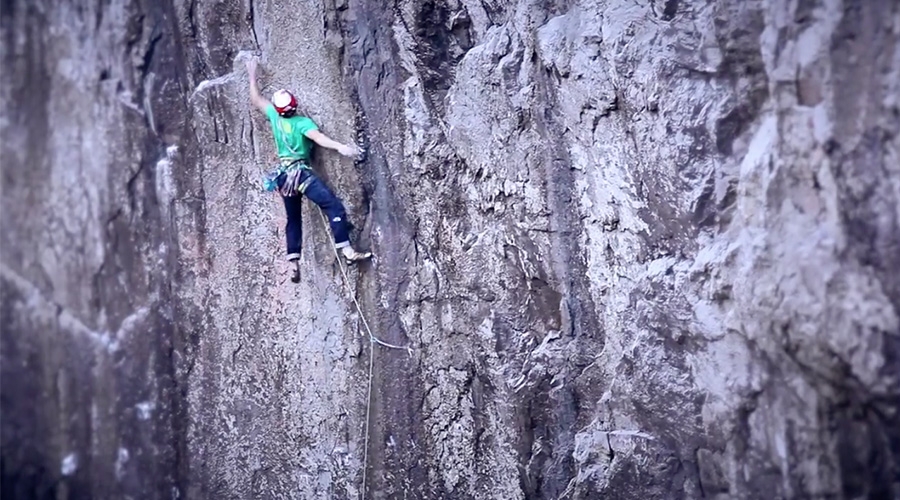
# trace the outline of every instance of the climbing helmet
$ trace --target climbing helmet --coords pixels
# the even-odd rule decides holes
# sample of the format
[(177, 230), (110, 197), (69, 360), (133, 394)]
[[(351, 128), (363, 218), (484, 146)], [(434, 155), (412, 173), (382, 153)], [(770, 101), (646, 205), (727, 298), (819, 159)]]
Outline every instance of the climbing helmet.
[(297, 108), (297, 101), (294, 95), (284, 89), (280, 89), (275, 92), (273, 96), (273, 105), (278, 113), (283, 116), (289, 116), (295, 112)]

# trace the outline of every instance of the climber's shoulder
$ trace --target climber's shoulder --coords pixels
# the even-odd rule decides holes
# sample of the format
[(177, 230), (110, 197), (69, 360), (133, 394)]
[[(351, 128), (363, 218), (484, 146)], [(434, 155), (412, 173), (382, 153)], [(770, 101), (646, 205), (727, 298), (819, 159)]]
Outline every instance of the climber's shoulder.
[(299, 130), (302, 134), (307, 135), (318, 130), (318, 126), (311, 118), (304, 116), (296, 116), (294, 120)]

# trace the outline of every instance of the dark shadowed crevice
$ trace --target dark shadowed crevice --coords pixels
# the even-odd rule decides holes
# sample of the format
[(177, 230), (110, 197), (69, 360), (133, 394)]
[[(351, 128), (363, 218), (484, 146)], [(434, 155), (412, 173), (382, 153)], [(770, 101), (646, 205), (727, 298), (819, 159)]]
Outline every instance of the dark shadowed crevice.
[[(364, 305), (367, 317), (376, 334), (385, 341), (401, 345), (408, 344), (413, 337), (405, 333), (397, 315), (401, 301), (399, 292), (413, 271), (405, 257), (413, 252), (407, 212), (395, 195), (395, 182), (392, 170), (401, 164), (401, 159), (385, 147), (400, 135), (402, 108), (396, 89), (400, 81), (390, 27), (394, 20), (393, 8), (350, 2), (350, 9), (356, 11), (357, 21), (350, 28), (349, 38), (357, 42), (346, 48), (346, 60), (351, 61), (352, 72), (348, 75), (360, 117), (357, 124), (368, 126), (362, 131), (368, 150), (362, 180), (369, 216), (366, 222), (367, 230), (378, 227), (383, 233), (379, 242), (377, 267), (369, 267), (361, 277), (360, 300)], [(370, 343), (365, 349), (375, 349), (375, 368), (369, 425), (367, 488), (373, 498), (389, 498), (405, 494), (422, 497), (441, 495), (441, 486), (428, 481), (428, 469), (422, 466), (428, 453), (427, 438), (417, 401), (421, 401), (424, 389), (416, 362), (405, 351), (387, 349)], [(377, 297), (387, 297), (387, 303)]]

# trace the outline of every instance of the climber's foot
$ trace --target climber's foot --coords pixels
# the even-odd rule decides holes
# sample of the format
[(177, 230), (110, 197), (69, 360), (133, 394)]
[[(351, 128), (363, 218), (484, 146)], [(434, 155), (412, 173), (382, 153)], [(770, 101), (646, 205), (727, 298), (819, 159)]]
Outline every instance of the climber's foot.
[(296, 261), (291, 261), (294, 263), (294, 267), (292, 271), (291, 280), (294, 283), (299, 283), (300, 281), (300, 272), (299, 263)]
[(371, 252), (359, 252), (355, 250), (352, 247), (349, 246), (342, 248), (342, 253), (348, 265), (351, 265), (364, 260), (371, 258), (372, 255)]

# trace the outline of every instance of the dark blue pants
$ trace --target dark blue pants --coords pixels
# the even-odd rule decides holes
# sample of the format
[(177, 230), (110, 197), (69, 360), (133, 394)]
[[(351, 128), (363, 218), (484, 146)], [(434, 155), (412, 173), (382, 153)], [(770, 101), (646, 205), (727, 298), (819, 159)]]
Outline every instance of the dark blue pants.
[(302, 245), (302, 200), (304, 196), (308, 198), (321, 208), (329, 221), (336, 247), (341, 248), (350, 245), (349, 238), (349, 224), (346, 220), (346, 211), (340, 199), (336, 197), (329, 187), (309, 170), (304, 170), (300, 182), (304, 182), (308, 177), (312, 177), (302, 196), (283, 197), (287, 218), (286, 230), (287, 256), (289, 260), (299, 259)]

